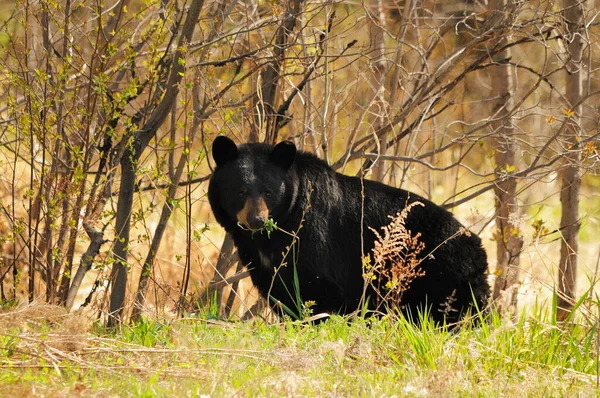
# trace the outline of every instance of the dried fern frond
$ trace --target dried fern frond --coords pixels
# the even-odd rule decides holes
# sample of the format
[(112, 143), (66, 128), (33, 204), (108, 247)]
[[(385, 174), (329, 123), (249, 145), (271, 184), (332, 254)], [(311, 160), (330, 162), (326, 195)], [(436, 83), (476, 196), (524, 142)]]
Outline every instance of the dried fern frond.
[(415, 278), (424, 275), (424, 271), (418, 267), (422, 260), (419, 255), (425, 247), (424, 243), (420, 241), (421, 233), (414, 234), (406, 228), (405, 224), (410, 211), (416, 206), (425, 206), (420, 202), (414, 202), (408, 205), (394, 216), (390, 216), (392, 223), (382, 227), (381, 233), (370, 227), (376, 237), (373, 250), (372, 265), (370, 256), (362, 260), (365, 267), (365, 276), (376, 292), (379, 299), (377, 305), (385, 304), (392, 307), (402, 306), (402, 296)]

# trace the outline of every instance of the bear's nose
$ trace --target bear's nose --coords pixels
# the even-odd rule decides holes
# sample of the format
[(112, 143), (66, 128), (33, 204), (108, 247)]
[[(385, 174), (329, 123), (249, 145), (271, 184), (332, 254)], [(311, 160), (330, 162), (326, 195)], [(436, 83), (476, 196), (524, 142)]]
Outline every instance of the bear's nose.
[(257, 216), (251, 217), (247, 220), (248, 224), (251, 229), (259, 229), (263, 227), (265, 223), (265, 221), (264, 217), (260, 215), (255, 215)]

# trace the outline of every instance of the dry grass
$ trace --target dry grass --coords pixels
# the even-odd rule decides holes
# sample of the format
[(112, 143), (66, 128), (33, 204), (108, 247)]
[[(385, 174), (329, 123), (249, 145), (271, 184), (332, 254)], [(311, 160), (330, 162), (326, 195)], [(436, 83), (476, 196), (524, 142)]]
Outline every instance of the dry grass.
[(512, 325), (496, 318), (475, 329), (467, 325), (452, 333), (426, 323), (417, 327), (401, 318), (391, 318), (351, 321), (337, 316), (317, 326), (297, 323), (226, 322), (191, 319), (164, 322), (144, 321), (137, 325), (110, 332), (75, 314), (66, 314), (61, 308), (38, 304), (4, 310), (0, 316), (0, 396), (353, 396), (463, 396), (467, 395), (498, 396), (591, 396), (598, 393), (594, 372), (597, 347), (590, 337), (592, 329), (565, 325), (561, 328), (531, 317)]

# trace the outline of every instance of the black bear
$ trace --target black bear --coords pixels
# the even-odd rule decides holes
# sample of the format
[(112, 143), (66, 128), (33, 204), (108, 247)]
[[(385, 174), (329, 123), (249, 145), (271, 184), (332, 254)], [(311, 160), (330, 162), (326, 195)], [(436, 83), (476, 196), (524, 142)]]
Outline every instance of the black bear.
[[(359, 309), (364, 291), (370, 304), (376, 302), (375, 291), (370, 287), (365, 289), (363, 262), (363, 254), (370, 253), (377, 239), (372, 229), (379, 231), (410, 203), (420, 202), (409, 210), (405, 225), (409, 231), (420, 234), (419, 240), (424, 244), (417, 274), (402, 296), (400, 308), (413, 315), (427, 307), (431, 317), (436, 321), (456, 322), (475, 301), (480, 310), (484, 307), (489, 294), (486, 254), (478, 237), (468, 231), (447, 211), (416, 194), (380, 183), (337, 173), (325, 162), (311, 154), (297, 151), (293, 142), (285, 141), (273, 146), (262, 144), (246, 144), (238, 146), (229, 138), (220, 135), (213, 141), (212, 152), (216, 165), (209, 187), (208, 196), (215, 218), (233, 238), (241, 260), (248, 268), (253, 283), (274, 308), (297, 311), (299, 298), (303, 302), (312, 302), (313, 313), (329, 312), (347, 314)], [(264, 231), (265, 223), (272, 218), (277, 227), (271, 232)]]

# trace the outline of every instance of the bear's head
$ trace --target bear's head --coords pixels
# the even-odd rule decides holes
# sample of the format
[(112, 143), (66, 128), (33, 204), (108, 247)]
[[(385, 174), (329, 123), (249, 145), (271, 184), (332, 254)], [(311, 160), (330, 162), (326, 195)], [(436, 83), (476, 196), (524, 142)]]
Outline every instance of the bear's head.
[(291, 142), (285, 141), (273, 146), (262, 144), (246, 144), (238, 146), (230, 139), (220, 135), (213, 141), (212, 152), (216, 165), (209, 187), (208, 196), (214, 214), (218, 222), (227, 229), (240, 228), (251, 230), (261, 229), (269, 218), (278, 219), (285, 216), (293, 205), (297, 194), (297, 178), (293, 166), (296, 155), (296, 146)]

